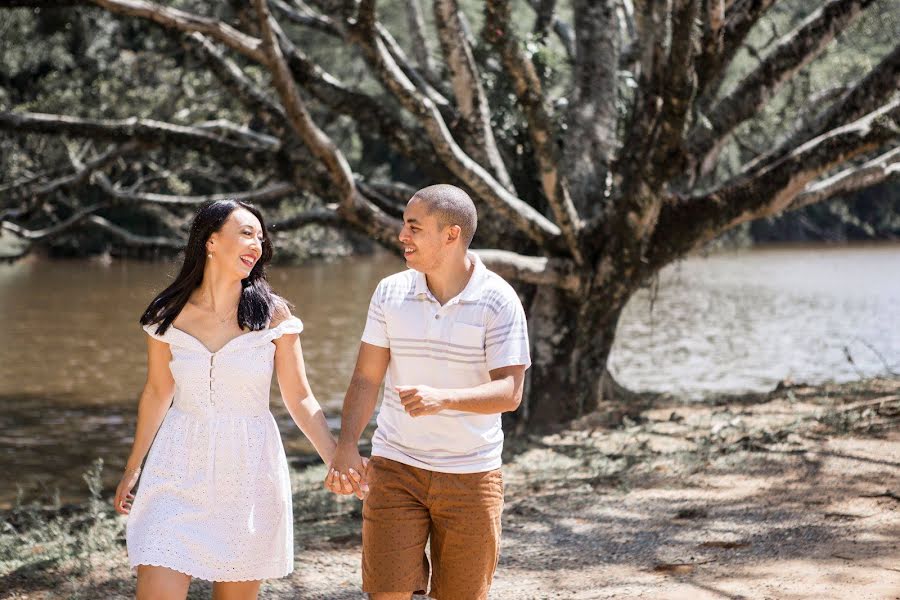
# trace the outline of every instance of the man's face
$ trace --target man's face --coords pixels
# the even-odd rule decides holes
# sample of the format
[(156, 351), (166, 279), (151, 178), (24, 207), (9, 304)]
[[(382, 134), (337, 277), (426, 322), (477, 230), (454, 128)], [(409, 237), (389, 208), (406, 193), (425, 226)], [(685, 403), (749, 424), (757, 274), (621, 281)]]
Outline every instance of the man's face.
[(424, 202), (414, 196), (409, 202), (403, 215), (404, 224), (398, 237), (403, 245), (407, 267), (426, 273), (440, 266), (451, 247), (446, 243), (448, 235), (446, 231), (449, 227), (441, 228), (436, 216), (429, 213), (428, 209)]

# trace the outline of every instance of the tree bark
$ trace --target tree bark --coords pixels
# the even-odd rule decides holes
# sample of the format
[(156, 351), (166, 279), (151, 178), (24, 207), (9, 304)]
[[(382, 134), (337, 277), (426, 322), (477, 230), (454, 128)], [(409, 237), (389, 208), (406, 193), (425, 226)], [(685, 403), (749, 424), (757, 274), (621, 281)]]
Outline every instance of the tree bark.
[(612, 347), (618, 320), (631, 291), (620, 290), (619, 300), (615, 300), (609, 290), (587, 296), (576, 296), (562, 290), (542, 286), (537, 288), (529, 307), (529, 324), (532, 347), (532, 366), (529, 370), (529, 393), (522, 409), (522, 417), (528, 426), (535, 427), (571, 420), (597, 409), (603, 399), (603, 383), (606, 376), (606, 365)]

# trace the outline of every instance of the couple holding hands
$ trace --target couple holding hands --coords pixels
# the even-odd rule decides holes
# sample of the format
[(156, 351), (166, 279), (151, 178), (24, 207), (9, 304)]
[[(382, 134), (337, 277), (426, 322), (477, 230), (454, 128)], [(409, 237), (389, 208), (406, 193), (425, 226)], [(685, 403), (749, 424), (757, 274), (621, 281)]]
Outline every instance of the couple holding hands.
[[(286, 576), (293, 570), (293, 523), (289, 474), (280, 435), (268, 405), (273, 370), (289, 414), (329, 467), (324, 486), (333, 492), (363, 498), (362, 589), (374, 600), (404, 600), (425, 592), (440, 600), (486, 599), (499, 556), (503, 486), (500, 468), (503, 440), (500, 413), (517, 409), (530, 356), (525, 313), (515, 291), (468, 250), (478, 222), (474, 205), (465, 191), (450, 185), (435, 185), (417, 191), (407, 205), (399, 237), (409, 270), (382, 279), (372, 296), (357, 361), (345, 398), (339, 439), (334, 438), (307, 381), (299, 337), (304, 325), (266, 283), (265, 267), (274, 252), (260, 212), (251, 205), (231, 200), (204, 204), (193, 220), (182, 267), (174, 282), (153, 300), (140, 320), (148, 337), (148, 378), (140, 399), (134, 444), (114, 501), (118, 512), (129, 515), (126, 534), (130, 566), (136, 569), (138, 599), (185, 598), (192, 577), (213, 581), (213, 597), (220, 600), (256, 598), (262, 580)], [(359, 456), (358, 441), (374, 412), (382, 382), (384, 390), (369, 460)]]

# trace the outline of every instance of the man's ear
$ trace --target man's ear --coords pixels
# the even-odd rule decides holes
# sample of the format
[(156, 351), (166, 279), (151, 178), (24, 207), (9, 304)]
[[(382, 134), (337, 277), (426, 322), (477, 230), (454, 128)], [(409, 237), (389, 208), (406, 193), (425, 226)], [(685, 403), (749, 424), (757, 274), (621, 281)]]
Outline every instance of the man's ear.
[(447, 241), (452, 242), (460, 238), (461, 232), (461, 227), (457, 225), (452, 225), (447, 228)]

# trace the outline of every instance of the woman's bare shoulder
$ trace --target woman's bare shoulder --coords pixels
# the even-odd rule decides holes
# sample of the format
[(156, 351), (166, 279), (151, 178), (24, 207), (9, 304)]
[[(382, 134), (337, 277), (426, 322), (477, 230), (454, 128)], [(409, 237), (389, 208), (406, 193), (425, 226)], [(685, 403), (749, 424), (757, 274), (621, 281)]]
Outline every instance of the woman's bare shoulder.
[(270, 320), (269, 328), (277, 327), (279, 324), (293, 316), (290, 304), (285, 300), (281, 298), (277, 298), (274, 305), (272, 316)]

